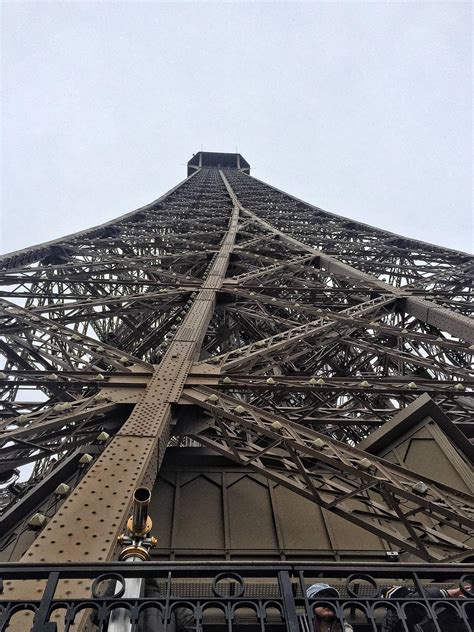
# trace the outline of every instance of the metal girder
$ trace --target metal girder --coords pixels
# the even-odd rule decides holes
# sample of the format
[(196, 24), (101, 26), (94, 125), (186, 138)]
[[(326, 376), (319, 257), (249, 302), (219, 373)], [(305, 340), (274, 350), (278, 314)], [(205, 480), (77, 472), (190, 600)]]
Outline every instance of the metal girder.
[(212, 380), (222, 388), (229, 390), (263, 390), (276, 391), (280, 390), (315, 392), (333, 392), (339, 390), (343, 392), (359, 391), (364, 393), (378, 392), (396, 394), (401, 392), (410, 393), (417, 391), (433, 394), (447, 394), (457, 397), (474, 396), (474, 378), (462, 382), (463, 390), (455, 388), (461, 384), (457, 381), (445, 380), (432, 380), (420, 379), (415, 387), (408, 387), (411, 377), (380, 377), (371, 381), (361, 377), (327, 377), (319, 381), (311, 375), (285, 376), (277, 376), (269, 385), (267, 377), (253, 374), (237, 373), (219, 373), (214, 380), (207, 373), (198, 373), (203, 364), (196, 364), (193, 372), (187, 379), (187, 385), (194, 385), (205, 384), (206, 380)]
[[(404, 330), (400, 327), (391, 326), (383, 322), (375, 322), (359, 316), (354, 308), (346, 316), (344, 310), (337, 312), (301, 302), (298, 306), (298, 310), (306, 314), (322, 314), (339, 322), (351, 323), (371, 329), (375, 327), (378, 333), (384, 333), (398, 336), (403, 338), (422, 342), (435, 343), (438, 347), (450, 349), (456, 349), (474, 356), (474, 348), (465, 342), (446, 338), (441, 339), (437, 336), (424, 333), (414, 330)], [(260, 292), (252, 292), (244, 288), (234, 289), (229, 288), (228, 291), (236, 295), (275, 307), (280, 307), (284, 309), (289, 309), (294, 307), (293, 301), (282, 298), (264, 294)], [(388, 300), (392, 297), (382, 294), (381, 298), (385, 297)], [(426, 319), (420, 318), (423, 323)], [(442, 325), (438, 328), (443, 329)]]
[[(0, 392), (5, 411), (0, 426), (6, 456), (16, 463), (26, 462), (34, 452), (43, 468), (63, 437), (71, 446), (87, 440), (103, 420), (120, 429), (24, 557), (23, 561), (98, 561), (115, 557), (115, 536), (121, 531), (134, 486), (153, 482), (174, 429), (175, 415), (195, 403), (212, 414), (198, 440), (255, 468), (301, 494), (427, 560), (461, 558), (469, 548), (467, 530), (472, 521), (471, 499), (431, 480), (425, 497), (411, 489), (420, 478), (352, 447), (410, 403), (420, 392), (429, 392), (453, 422), (470, 434), (473, 423), (470, 368), (472, 323), (465, 315), (468, 311), (470, 256), (387, 233), (322, 211), (263, 184), (236, 170), (201, 169), (156, 202), (101, 226), (0, 258), (0, 295), (12, 300), (0, 300), (0, 352), (6, 359), (0, 370)], [(203, 384), (217, 389), (218, 404), (209, 404)], [(25, 584), (24, 594), (7, 585), (8, 596), (19, 597), (39, 587)], [(73, 585), (78, 594), (87, 594), (88, 585)], [(129, 419), (121, 425), (127, 406), (134, 407)], [(84, 525), (84, 506), (91, 512)]]
[[(82, 559), (101, 560), (110, 559), (115, 553), (118, 536), (128, 515), (134, 489), (140, 485), (152, 486), (169, 440), (172, 419), (171, 407), (179, 398), (192, 362), (199, 349), (214, 309), (216, 293), (223, 281), (237, 233), (239, 212), (238, 207), (232, 206), (222, 212), (227, 213), (228, 225), (222, 237), (219, 252), (214, 255), (201, 289), (195, 296), (187, 314), (169, 346), (160, 365), (155, 369), (143, 395), (128, 419), (83, 479), (80, 485), (65, 502), (52, 522), (48, 524), (23, 559), (30, 562), (52, 559), (69, 562)], [(89, 514), (87, 525), (95, 539), (87, 542), (87, 552), (83, 548), (84, 526), (81, 516), (84, 504), (88, 504), (95, 509)], [(6, 586), (6, 593), (18, 600), (26, 597), (32, 586), (23, 587), (23, 591), (13, 586)], [(88, 588), (76, 585), (75, 589), (86, 594)], [(107, 520), (103, 518), (104, 503), (106, 504)]]
[[(241, 203), (232, 188), (232, 183), (225, 179), (230, 194), (239, 205), (243, 215), (251, 217), (265, 229), (303, 251), (310, 252), (319, 257), (322, 267), (357, 280), (372, 283), (374, 288), (390, 292), (400, 298), (406, 298), (406, 307), (409, 312), (435, 326), (440, 326), (453, 335), (469, 342), (474, 342), (474, 323), (465, 316), (430, 301), (415, 296), (411, 296), (409, 288), (396, 288), (392, 285), (352, 266), (323, 251), (317, 249), (276, 228)], [(345, 220), (303, 202), (268, 185), (261, 183), (266, 187), (298, 202), (303, 205), (329, 217)], [(424, 248), (428, 247), (432, 250), (439, 248), (432, 245), (407, 239), (377, 229), (379, 234), (397, 238), (420, 245)], [(464, 263), (470, 256), (466, 253), (455, 253)], [(341, 239), (339, 246), (348, 248), (348, 240)], [(250, 180), (256, 180), (243, 174), (238, 177)], [(383, 241), (380, 239), (380, 245), (384, 247)], [(361, 254), (367, 258), (367, 252)], [(373, 231), (372, 227), (365, 227)]]
[(117, 419), (122, 418), (122, 413), (114, 403), (97, 404), (92, 397), (92, 401), (77, 402), (75, 406), (71, 404), (72, 412), (64, 414), (54, 411), (49, 416), (46, 411), (40, 414), (25, 416), (25, 427), (13, 429), (0, 432), (0, 473), (28, 462), (36, 462), (42, 458), (40, 450), (51, 455), (71, 450), (75, 444), (87, 443), (91, 436), (97, 435), (99, 426), (117, 426)]
[[(309, 255), (302, 256), (295, 257), (287, 261), (276, 263), (272, 265), (267, 265), (260, 269), (238, 275), (232, 278), (232, 283), (238, 285), (243, 284), (249, 281), (253, 281), (263, 276), (268, 276), (273, 275), (283, 270), (288, 269), (291, 271), (296, 269), (303, 264), (311, 261), (316, 257)], [(228, 281), (229, 285), (230, 281)]]
[[(474, 497), (411, 472), (370, 454), (329, 438), (321, 434), (211, 389), (202, 388), (185, 390), (184, 396), (187, 400), (207, 410), (211, 415), (208, 427), (193, 434), (192, 427), (183, 431), (195, 440), (276, 481), (333, 512), (427, 561), (462, 559), (474, 551)], [(422, 493), (416, 491), (419, 482), (423, 482)], [(466, 484), (474, 488), (474, 477)]]
[(66, 458), (55, 468), (27, 493), (21, 496), (20, 500), (15, 504), (0, 517), (0, 533), (5, 534), (26, 516), (34, 511), (46, 498), (50, 497), (59, 484), (63, 483), (68, 480), (70, 476), (79, 470), (79, 460), (85, 453), (92, 454), (99, 454), (102, 450), (104, 446), (92, 445), (88, 445), (77, 449), (70, 456)]
[[(272, 352), (280, 352), (302, 341), (324, 334), (333, 329), (338, 322), (337, 317), (332, 321), (329, 315), (291, 329), (266, 339), (260, 340), (241, 349), (229, 352), (220, 356), (208, 358), (206, 362), (221, 365), (226, 371), (253, 362), (255, 358), (263, 356), (270, 361)], [(380, 297), (346, 310), (342, 314), (349, 316), (354, 315), (355, 317), (372, 313), (390, 305), (394, 302), (393, 298)]]
[(104, 234), (107, 234), (107, 230), (114, 227), (117, 222), (131, 220), (136, 215), (148, 210), (152, 209), (158, 204), (163, 201), (182, 186), (186, 182), (190, 180), (195, 174), (191, 174), (162, 196), (155, 201), (103, 224), (66, 236), (37, 245), (16, 251), (0, 256), (0, 266), (7, 269), (24, 265), (36, 260), (43, 254), (49, 253), (51, 249), (57, 246), (62, 246), (64, 243), (72, 238), (88, 238), (93, 239)]

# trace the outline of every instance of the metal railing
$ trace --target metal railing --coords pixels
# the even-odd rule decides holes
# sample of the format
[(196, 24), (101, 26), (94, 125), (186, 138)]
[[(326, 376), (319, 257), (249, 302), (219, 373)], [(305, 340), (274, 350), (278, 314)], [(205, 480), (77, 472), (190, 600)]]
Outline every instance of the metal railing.
[[(175, 632), (182, 630), (206, 631), (265, 630), (304, 632), (315, 630), (315, 608), (328, 607), (343, 630), (343, 624), (351, 625), (355, 632), (382, 630), (382, 622), (390, 632), (414, 632), (430, 630), (438, 632), (472, 632), (474, 621), (474, 599), (469, 586), (474, 583), (474, 564), (438, 565), (309, 563), (291, 564), (285, 562), (257, 563), (207, 562), (203, 563), (169, 562), (122, 563), (110, 562), (94, 564), (43, 565), (7, 564), (0, 566), (2, 589), (0, 597), (0, 631), (71, 632), (87, 619), (89, 630), (106, 632), (112, 610), (119, 608), (127, 613), (128, 629), (138, 632)], [(339, 596), (308, 599), (305, 590), (314, 583), (326, 583), (337, 589)], [(124, 598), (123, 587), (127, 578), (144, 578), (144, 595), (139, 598)], [(394, 585), (405, 586), (394, 598), (386, 599), (383, 592)], [(459, 588), (457, 596), (452, 596), (446, 591)]]

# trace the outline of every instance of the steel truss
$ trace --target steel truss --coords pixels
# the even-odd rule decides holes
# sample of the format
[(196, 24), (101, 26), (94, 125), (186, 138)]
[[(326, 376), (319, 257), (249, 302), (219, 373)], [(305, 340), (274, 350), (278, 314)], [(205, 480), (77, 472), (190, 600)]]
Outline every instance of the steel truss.
[[(91, 460), (65, 477), (72, 488), (70, 495), (46, 508), (49, 486), (15, 525), (10, 522), (2, 541), (4, 547), (23, 532), (32, 513), (42, 506), (49, 521), (23, 556), (24, 561), (101, 561), (115, 558), (115, 541), (127, 515), (134, 487), (153, 483), (168, 444), (190, 437), (283, 482), (292, 489), (425, 560), (460, 560), (472, 550), (473, 498), (429, 480), (426, 496), (412, 491), (421, 478), (356, 449), (358, 443), (426, 392), (452, 422), (472, 437), (474, 328), (470, 317), (472, 259), (469, 255), (396, 235), (322, 211), (257, 180), (238, 169), (203, 167), (157, 201), (101, 226), (0, 257), (0, 385), (3, 411), (0, 423), (0, 461), (1, 503), (7, 516), (63, 462), (91, 447)], [(77, 519), (85, 502), (93, 509), (87, 527), (97, 537), (84, 543), (84, 525)], [(191, 401), (201, 411), (194, 424), (184, 418)]]

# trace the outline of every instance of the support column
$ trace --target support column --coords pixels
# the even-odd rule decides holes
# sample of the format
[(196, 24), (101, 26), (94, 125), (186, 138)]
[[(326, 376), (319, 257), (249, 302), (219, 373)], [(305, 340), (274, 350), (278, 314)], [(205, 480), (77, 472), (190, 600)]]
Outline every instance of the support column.
[[(97, 562), (113, 559), (116, 553), (117, 537), (122, 531), (130, 510), (133, 491), (139, 486), (153, 486), (167, 446), (171, 429), (171, 405), (178, 401), (192, 363), (198, 354), (215, 306), (216, 293), (223, 283), (238, 229), (239, 208), (234, 204), (227, 231), (209, 269), (208, 275), (162, 360), (149, 382), (144, 393), (126, 422), (43, 531), (22, 558), (24, 563), (45, 562)], [(25, 600), (38, 597), (44, 591), (44, 581), (31, 581), (15, 586), (5, 581), (5, 594), (8, 599)], [(56, 597), (74, 588), (74, 596), (87, 597), (90, 593), (89, 581), (65, 580), (57, 591)], [(9, 632), (26, 632), (18, 615), (14, 624), (9, 627)]]

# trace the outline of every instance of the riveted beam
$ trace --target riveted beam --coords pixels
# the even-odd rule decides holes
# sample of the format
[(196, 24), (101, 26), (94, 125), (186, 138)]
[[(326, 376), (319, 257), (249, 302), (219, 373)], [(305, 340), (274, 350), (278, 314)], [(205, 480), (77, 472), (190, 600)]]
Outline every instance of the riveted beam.
[[(117, 538), (128, 516), (134, 489), (141, 485), (152, 486), (168, 443), (172, 420), (172, 404), (178, 402), (188, 374), (197, 354), (215, 307), (216, 294), (223, 282), (238, 230), (239, 208), (233, 205), (219, 250), (213, 257), (201, 289), (197, 293), (186, 316), (178, 329), (161, 362), (155, 369), (143, 394), (128, 419), (53, 518), (22, 558), (24, 562), (56, 561), (60, 562), (89, 561), (104, 561), (115, 557)], [(5, 593), (9, 598), (25, 599), (43, 588), (26, 581), (21, 588), (10, 583), (5, 584)], [(74, 583), (74, 591), (86, 597), (90, 586)], [(60, 590), (71, 590), (70, 582), (66, 581)]]
[[(460, 559), (473, 552), (474, 534), (474, 497), (393, 464), (373, 455), (330, 438), (313, 430), (209, 388), (188, 389), (185, 396), (189, 401), (206, 409), (212, 416), (207, 428), (191, 434), (192, 438), (240, 463), (253, 469), (344, 518), (428, 561)], [(424, 486), (423, 494), (416, 492), (421, 480)], [(474, 479), (465, 482), (472, 488)]]
[[(235, 203), (238, 204), (243, 216), (250, 217), (258, 224), (267, 230), (298, 249), (313, 254), (319, 258), (321, 266), (330, 271), (372, 285), (374, 290), (378, 289), (385, 292), (390, 292), (394, 297), (406, 299), (405, 304), (406, 310), (415, 317), (428, 323), (441, 328), (453, 335), (469, 342), (474, 342), (474, 321), (464, 315), (446, 308), (426, 299), (415, 296), (411, 296), (408, 288), (397, 288), (390, 284), (380, 280), (367, 273), (357, 269), (331, 255), (327, 254), (304, 243), (276, 228), (253, 212), (241, 205), (229, 182), (225, 178), (226, 186)], [(425, 246), (424, 242), (416, 242)]]

